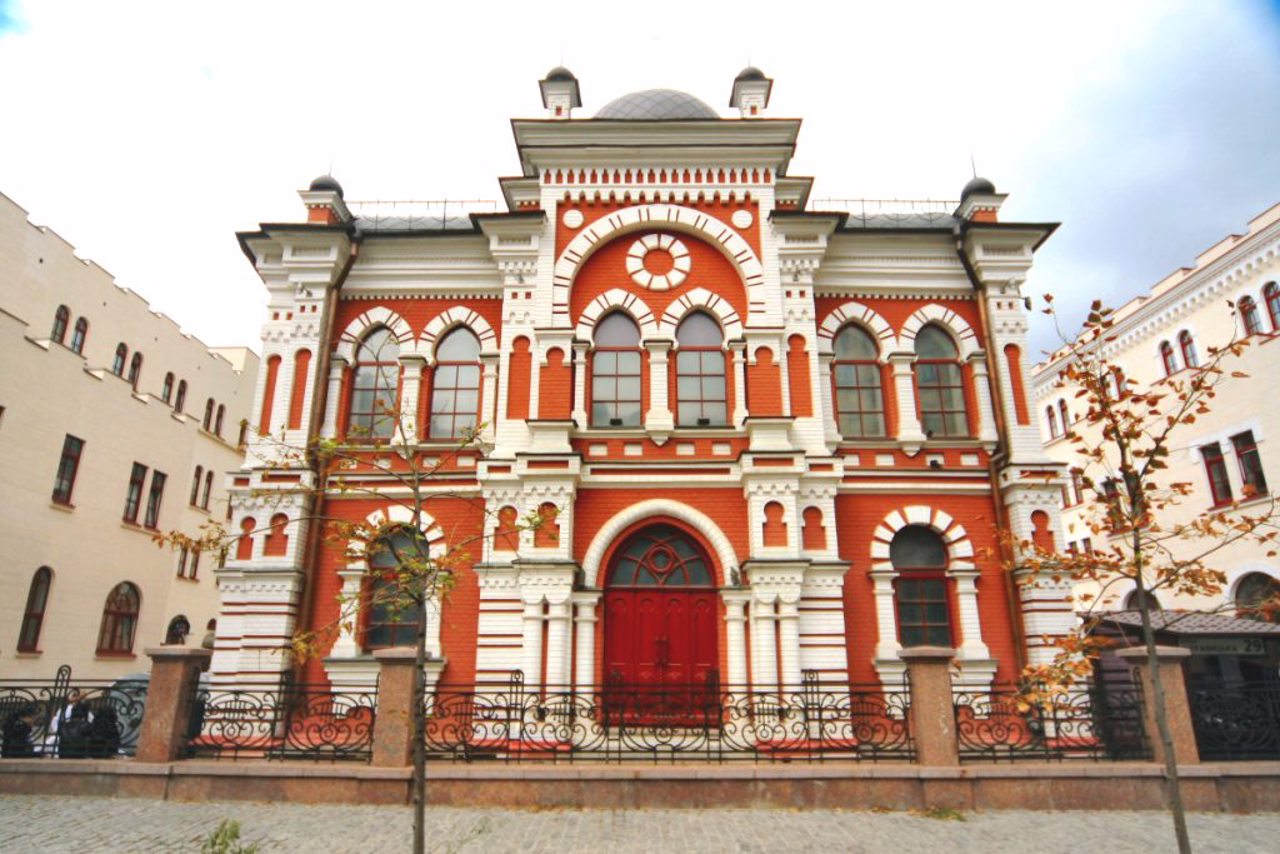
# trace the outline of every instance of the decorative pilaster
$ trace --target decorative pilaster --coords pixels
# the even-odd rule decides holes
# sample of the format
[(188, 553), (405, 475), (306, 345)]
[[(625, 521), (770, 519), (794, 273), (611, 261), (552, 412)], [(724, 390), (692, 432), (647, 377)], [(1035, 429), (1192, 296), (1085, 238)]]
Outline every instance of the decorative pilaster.
[(406, 438), (414, 444), (422, 433), (418, 420), (423, 373), (426, 363), (423, 357), (412, 354), (401, 357), (402, 371), (401, 377), (402, 387), (400, 405), (401, 421)]
[(570, 631), (571, 604), (567, 597), (557, 601), (549, 601), (547, 611), (547, 632), (545, 685), (558, 690), (566, 690), (570, 683), (569, 671), (571, 651), (569, 644)]
[(342, 389), (347, 363), (344, 358), (335, 354), (330, 363), (327, 393), (326, 393), (324, 418), (321, 429), (321, 437), (326, 438), (336, 438), (338, 425), (337, 426), (338, 413), (341, 401)]
[(993, 450), (998, 442), (998, 435), (992, 400), (988, 367), (985, 356), (980, 350), (969, 357), (978, 409), (978, 437), (988, 451)]
[(745, 340), (735, 340), (728, 343), (734, 382), (734, 398), (732, 404), (732, 424), (737, 429), (742, 429), (747, 416), (746, 401)]
[(542, 666), (543, 599), (540, 595), (536, 600), (525, 599), (523, 602), (522, 663), (526, 689), (536, 689), (542, 685)]
[(799, 615), (798, 605), (799, 595), (798, 590), (795, 596), (779, 596), (778, 607), (781, 680), (783, 688), (788, 691), (798, 691), (801, 685)]
[(728, 671), (727, 675), (728, 685), (737, 691), (747, 684), (746, 628), (746, 608), (750, 595), (748, 591), (739, 589), (723, 590), (721, 596), (725, 604), (726, 634), (727, 648), (726, 653)]
[(834, 353), (825, 353), (819, 352), (818, 357), (820, 369), (816, 388), (821, 402), (825, 442), (831, 450), (841, 441), (841, 435), (837, 418), (833, 387), (831, 380)]
[(778, 684), (776, 637), (776, 595), (767, 597), (756, 594), (750, 604), (751, 658), (752, 685), (758, 690), (767, 690)]
[(580, 591), (574, 593), (572, 598), (575, 614), (576, 647), (575, 652), (575, 687), (577, 691), (588, 693), (594, 689), (595, 663), (595, 629), (597, 621), (596, 610), (600, 597), (599, 591)]
[(926, 439), (919, 420), (914, 379), (913, 366), (916, 356), (912, 353), (890, 353), (889, 360), (897, 403), (898, 423), (898, 432), (897, 439), (906, 446), (908, 453), (914, 453)]
[(574, 392), (572, 406), (572, 419), (580, 430), (588, 426), (589, 422), (585, 406), (585, 391), (587, 371), (586, 366), (591, 346), (590, 342), (575, 340), (572, 344), (572, 364)]
[(649, 355), (649, 408), (645, 415), (644, 422), (645, 429), (650, 432), (666, 433), (674, 429), (674, 418), (670, 408), (669, 375), (669, 354), (673, 345), (673, 341), (661, 339), (652, 339), (642, 342)]
[(481, 387), (481, 410), (480, 417), (483, 427), (480, 433), (480, 441), (490, 447), (495, 441), (498, 412), (498, 391), (497, 378), (500, 353), (486, 353), (481, 355), (482, 370)]

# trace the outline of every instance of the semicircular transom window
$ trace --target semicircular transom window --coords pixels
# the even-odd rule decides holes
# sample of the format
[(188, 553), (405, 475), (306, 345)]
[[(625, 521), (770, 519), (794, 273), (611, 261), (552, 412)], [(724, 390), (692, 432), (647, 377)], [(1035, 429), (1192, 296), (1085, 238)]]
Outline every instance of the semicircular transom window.
[(690, 536), (672, 525), (655, 525), (636, 533), (624, 544), (615, 557), (609, 585), (626, 587), (641, 586), (688, 587), (705, 587), (713, 585), (710, 568), (703, 551)]

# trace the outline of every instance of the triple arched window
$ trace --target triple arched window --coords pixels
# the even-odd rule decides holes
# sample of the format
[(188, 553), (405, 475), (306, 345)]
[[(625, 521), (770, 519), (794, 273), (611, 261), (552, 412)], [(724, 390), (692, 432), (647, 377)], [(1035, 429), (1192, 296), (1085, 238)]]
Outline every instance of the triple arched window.
[(840, 434), (846, 438), (883, 438), (887, 433), (882, 369), (878, 360), (879, 349), (873, 337), (861, 327), (852, 324), (844, 327), (834, 339), (833, 380), (837, 420)]
[(946, 544), (935, 531), (922, 525), (908, 525), (899, 530), (890, 543), (890, 560), (897, 575), (895, 586), (899, 640), (904, 647), (923, 646), (951, 647), (953, 643), (950, 595), (946, 573), (948, 562)]
[(123, 582), (115, 586), (107, 597), (104, 607), (97, 647), (98, 654), (128, 654), (132, 652), (138, 623), (140, 606), (140, 594), (136, 586), (129, 582)]
[(400, 368), (399, 357), (399, 341), (387, 327), (377, 327), (363, 338), (358, 349), (353, 379), (348, 429), (353, 438), (374, 439), (388, 439), (393, 435), (398, 411)]
[(677, 425), (684, 427), (715, 427), (728, 425), (728, 408), (724, 335), (719, 324), (708, 313), (696, 311), (689, 314), (677, 327), (676, 379)]
[(480, 341), (467, 327), (457, 327), (441, 339), (436, 348), (436, 362), (432, 376), (432, 390), (428, 436), (433, 439), (461, 439), (471, 436), (477, 428), (479, 420), (481, 385)]
[(964, 386), (957, 347), (950, 335), (937, 325), (930, 324), (921, 328), (915, 339), (915, 370), (920, 418), (925, 435), (931, 438), (947, 438), (968, 437), (969, 431)]
[(595, 325), (591, 369), (591, 425), (599, 427), (639, 427), (642, 419), (642, 361), (640, 349), (640, 331), (635, 322), (623, 312), (616, 311), (607, 315)]

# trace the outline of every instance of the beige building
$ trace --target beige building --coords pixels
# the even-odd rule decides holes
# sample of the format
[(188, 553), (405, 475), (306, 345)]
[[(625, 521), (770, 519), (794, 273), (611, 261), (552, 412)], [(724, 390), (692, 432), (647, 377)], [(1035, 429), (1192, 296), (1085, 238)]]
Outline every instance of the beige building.
[[(1227, 380), (1211, 404), (1211, 413), (1178, 430), (1168, 481), (1194, 483), (1194, 492), (1183, 500), (1171, 519), (1184, 520), (1239, 500), (1242, 511), (1267, 509), (1280, 482), (1280, 404), (1276, 397), (1275, 377), (1280, 369), (1280, 207), (1279, 203), (1250, 221), (1246, 233), (1230, 235), (1198, 255), (1193, 266), (1179, 269), (1117, 309), (1109, 354), (1128, 380), (1146, 386), (1196, 369), (1208, 359), (1210, 348), (1222, 346), (1234, 339), (1250, 339), (1241, 357), (1231, 359), (1230, 369), (1245, 372), (1249, 378)], [(1280, 559), (1268, 557), (1256, 544), (1236, 543), (1217, 551), (1209, 565), (1226, 572), (1229, 582), (1219, 597), (1174, 596), (1162, 590), (1155, 595), (1162, 608), (1233, 611), (1236, 604), (1247, 604), (1280, 585)], [(1071, 466), (1080, 465), (1066, 431), (1083, 429), (1073, 389), (1060, 388), (1057, 380), (1066, 362), (1060, 354), (1033, 369), (1034, 401), (1049, 455)], [(1101, 545), (1085, 519), (1091, 502), (1075, 482), (1064, 489), (1063, 531), (1067, 548), (1088, 549)], [(1120, 610), (1133, 605), (1134, 591), (1114, 584), (1095, 609)], [(1098, 593), (1094, 584), (1077, 587), (1077, 610), (1084, 610), (1079, 593)], [(1206, 548), (1203, 540), (1182, 547), (1197, 554)]]
[(181, 554), (152, 541), (155, 531), (194, 530), (207, 519), (224, 520), (227, 508), (223, 473), (241, 465), (240, 422), (249, 415), (259, 358), (246, 348), (211, 349), (156, 312), (138, 294), (117, 285), (105, 270), (75, 256), (73, 247), (49, 229), (30, 223), (25, 210), (0, 194), (0, 354), (0, 565), (0, 678), (51, 678), (60, 665), (69, 664), (77, 677), (110, 678), (148, 668), (141, 651), (189, 630), (190, 642), (199, 643), (219, 603), (214, 576), (218, 555)]

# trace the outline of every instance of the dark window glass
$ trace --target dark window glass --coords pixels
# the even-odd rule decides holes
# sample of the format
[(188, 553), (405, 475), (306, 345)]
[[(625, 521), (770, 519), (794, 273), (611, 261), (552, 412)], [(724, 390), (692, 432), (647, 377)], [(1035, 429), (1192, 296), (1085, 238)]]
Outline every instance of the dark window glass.
[(1215, 443), (1200, 448), (1208, 478), (1213, 505), (1218, 506), (1230, 503), (1232, 499), (1232, 492), (1224, 459), (1219, 443)]
[(37, 652), (52, 579), (52, 571), (47, 567), (40, 567), (33, 576), (30, 587), (20, 631), (17, 649), (22, 652)]
[(79, 464), (84, 446), (84, 441), (69, 434), (64, 438), (64, 444), (55, 478), (55, 484), (52, 497), (53, 501), (63, 504), (70, 504)]
[(136, 392), (140, 376), (143, 361), (143, 357), (141, 353), (135, 352), (131, 358), (128, 376), (128, 381)]
[(165, 375), (162, 387), (162, 400), (166, 403), (170, 403), (172, 398), (175, 376), (170, 372)]
[(225, 406), (220, 403), (217, 407), (213, 430), (214, 434), (221, 438), (222, 435), (223, 427), (225, 416)]
[(132, 467), (127, 489), (126, 500), (123, 513), (123, 520), (129, 523), (136, 523), (140, 508), (143, 489), (148, 467), (139, 463), (135, 462)]
[(368, 649), (410, 645), (414, 642), (418, 615), (416, 606), (404, 593), (405, 587), (397, 582), (396, 576), (403, 568), (422, 569), (414, 564), (429, 557), (428, 544), (420, 535), (416, 537), (407, 529), (401, 528), (375, 542), (370, 548), (369, 573), (366, 591), (368, 606), (364, 645)]
[(174, 407), (175, 412), (182, 413), (184, 409), (187, 390), (187, 384), (185, 380), (180, 380), (178, 384), (176, 398), (175, 396)]
[(111, 371), (118, 376), (123, 377), (128, 357), (128, 346), (122, 342), (117, 345)]
[(1280, 622), (1280, 582), (1264, 573), (1255, 572), (1247, 575), (1238, 582), (1235, 595), (1235, 603), (1240, 617), (1274, 623)]
[(206, 405), (202, 422), (202, 427), (206, 432), (211, 431), (215, 402), (212, 398), (206, 400)]
[(167, 477), (163, 472), (155, 471), (152, 475), (151, 486), (148, 496), (144, 520), (144, 526), (153, 529), (158, 527), (158, 517), (160, 510), (164, 487)]
[(77, 354), (82, 354), (87, 334), (88, 326), (88, 322), (85, 317), (78, 318), (73, 332), (70, 349)]
[(1270, 282), (1264, 288), (1263, 294), (1273, 331), (1280, 332), (1280, 286), (1275, 282)]
[(1262, 496), (1268, 494), (1267, 485), (1257, 446), (1252, 431), (1246, 431), (1231, 438), (1241, 471), (1241, 478), (1248, 497)]
[(1068, 407), (1065, 400), (1060, 400), (1058, 405), (1061, 418), (1062, 431), (1064, 435), (1070, 432), (1070, 425), (1071, 421)]
[(202, 466), (197, 466), (194, 472), (193, 479), (190, 491), (189, 502), (190, 506), (197, 506), (198, 502), (199, 490), (204, 470)]
[(1192, 336), (1189, 331), (1184, 330), (1180, 333), (1178, 338), (1184, 364), (1187, 368), (1194, 368), (1199, 366), (1199, 359), (1197, 350)]
[(429, 436), (434, 439), (461, 439), (473, 434), (479, 421), (481, 383), (480, 346), (478, 338), (467, 328), (459, 326), (442, 339), (436, 349), (437, 362), (432, 377), (432, 391)]
[(66, 336), (70, 318), (70, 312), (67, 306), (60, 304), (55, 313), (55, 317), (51, 333), (51, 339), (54, 343), (63, 344)]
[(717, 322), (704, 312), (693, 312), (684, 319), (677, 328), (677, 425), (687, 427), (725, 426), (728, 422), (726, 362), (723, 350), (723, 334)]
[(1256, 303), (1252, 297), (1246, 296), (1239, 301), (1238, 307), (1243, 323), (1246, 336), (1262, 333), (1261, 318)]
[(620, 312), (613, 312), (600, 321), (595, 328), (591, 368), (592, 387), (591, 392), (592, 407), (591, 422), (593, 426), (637, 426), (641, 424), (642, 365), (639, 329), (631, 318)]
[(359, 347), (352, 386), (352, 393), (348, 428), (352, 438), (387, 439), (393, 435), (396, 422), (400, 366), (398, 341), (388, 328), (379, 327), (366, 336)]
[(126, 654), (132, 652), (139, 614), (140, 597), (137, 588), (130, 583), (126, 582), (116, 586), (108, 596), (104, 608), (97, 648), (98, 654)]
[(1169, 341), (1165, 341), (1160, 344), (1159, 350), (1163, 368), (1165, 375), (1169, 376), (1177, 372), (1177, 366), (1173, 348)]
[(702, 550), (687, 534), (671, 525), (655, 525), (635, 534), (619, 549), (610, 574), (610, 585), (615, 587), (654, 586), (686, 587), (691, 586), (711, 586), (713, 582), (708, 562)]
[(915, 369), (921, 421), (926, 436), (937, 438), (967, 437), (969, 432), (962, 376), (956, 347), (949, 335), (936, 326), (927, 325), (920, 330), (915, 340), (917, 359)]
[(835, 357), (832, 365), (836, 412), (840, 434), (846, 438), (878, 438), (886, 435), (886, 422), (881, 367), (877, 360), (878, 348), (871, 335), (858, 326), (850, 325), (840, 331), (834, 342)]
[(1050, 438), (1057, 438), (1059, 435), (1057, 418), (1055, 408), (1051, 405), (1045, 409)]
[(211, 469), (206, 472), (205, 477), (203, 493), (200, 504), (201, 508), (205, 510), (209, 510), (214, 473)]
[(890, 559), (899, 577), (894, 581), (900, 643), (906, 647), (926, 645), (952, 646), (952, 637), (947, 580), (945, 574), (947, 563), (946, 546), (940, 535), (925, 526), (909, 525), (899, 530), (890, 544)]

